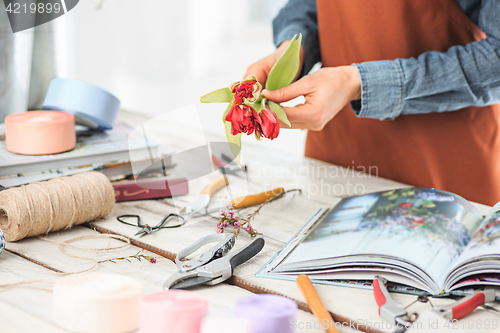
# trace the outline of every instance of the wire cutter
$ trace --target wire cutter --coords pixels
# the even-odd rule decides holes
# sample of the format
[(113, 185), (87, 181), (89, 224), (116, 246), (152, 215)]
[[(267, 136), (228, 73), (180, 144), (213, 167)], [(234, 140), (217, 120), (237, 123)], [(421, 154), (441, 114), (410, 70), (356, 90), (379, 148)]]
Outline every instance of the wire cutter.
[[(204, 237), (188, 247), (179, 252), (176, 257), (176, 264), (179, 270), (164, 282), (163, 289), (185, 289), (202, 284), (213, 285), (223, 282), (232, 276), (235, 268), (239, 265), (249, 260), (261, 251), (265, 243), (264, 239), (260, 237), (255, 238), (245, 246), (237, 251), (230, 253), (234, 246), (235, 240), (235, 234), (216, 234)], [(186, 257), (205, 245), (214, 242), (218, 242), (213, 248), (203, 254), (197, 259), (185, 260)]]

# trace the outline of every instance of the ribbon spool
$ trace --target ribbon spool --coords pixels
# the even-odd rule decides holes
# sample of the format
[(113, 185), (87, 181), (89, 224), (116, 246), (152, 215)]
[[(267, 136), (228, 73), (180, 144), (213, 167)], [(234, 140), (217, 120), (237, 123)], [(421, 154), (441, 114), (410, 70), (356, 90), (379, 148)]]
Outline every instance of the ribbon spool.
[(116, 274), (92, 273), (72, 275), (59, 278), (55, 282), (53, 292), (53, 322), (60, 327), (72, 332), (87, 333), (119, 333), (135, 331), (138, 327), (138, 316), (139, 304), (144, 288), (141, 283), (129, 277)]
[(241, 318), (223, 317), (219, 317), (209, 316), (204, 319), (202, 326), (201, 333), (252, 333), (249, 321), (246, 319)]
[(5, 248), (5, 238), (3, 233), (1, 229), (0, 232), (0, 254), (2, 253)]
[(140, 304), (139, 325), (139, 333), (199, 333), (201, 328), (201, 324), (208, 311), (208, 301), (203, 297), (192, 292), (183, 290), (168, 290), (166, 291), (154, 292), (143, 297)]
[(110, 93), (94, 85), (80, 80), (61, 78), (53, 78), (50, 82), (43, 105), (43, 110), (53, 110), (65, 112), (75, 115), (76, 119), (76, 123), (94, 129), (107, 130), (113, 128), (117, 117), (120, 105), (120, 100)]
[(253, 333), (293, 333), (294, 331), (290, 324), (295, 318), (298, 307), (295, 302), (287, 298), (281, 296), (264, 294), (249, 296), (238, 300), (235, 309), (235, 317), (248, 319)]
[(75, 116), (55, 111), (31, 111), (29, 112), (8, 115), (5, 119), (6, 147), (8, 151), (15, 153), (29, 155), (42, 155), (59, 153), (73, 149), (76, 145)]

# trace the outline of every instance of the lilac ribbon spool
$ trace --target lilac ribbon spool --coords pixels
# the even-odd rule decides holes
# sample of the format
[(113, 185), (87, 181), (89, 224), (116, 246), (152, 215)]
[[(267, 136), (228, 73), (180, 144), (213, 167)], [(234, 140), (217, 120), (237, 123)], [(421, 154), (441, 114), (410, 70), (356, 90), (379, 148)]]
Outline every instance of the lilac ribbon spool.
[(5, 238), (3, 233), (1, 229), (0, 232), (0, 254), (2, 253), (5, 248), (5, 244), (6, 244)]
[(252, 295), (238, 300), (235, 309), (235, 317), (244, 318), (248, 319), (253, 333), (290, 333), (294, 332), (292, 322), (295, 318), (298, 307), (295, 302), (282, 296), (263, 294)]

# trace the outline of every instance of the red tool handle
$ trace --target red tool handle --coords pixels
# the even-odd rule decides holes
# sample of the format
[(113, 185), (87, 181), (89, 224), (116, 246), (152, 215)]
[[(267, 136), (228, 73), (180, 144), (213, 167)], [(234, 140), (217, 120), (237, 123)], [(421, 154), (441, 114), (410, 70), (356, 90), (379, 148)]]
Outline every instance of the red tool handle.
[(218, 168), (222, 168), (226, 166), (228, 164), (226, 163), (214, 155), (212, 155), (211, 158), (214, 165)]
[(373, 290), (375, 299), (379, 307), (379, 315), (380, 313), (380, 307), (384, 305), (386, 302), (386, 298), (383, 292), (379, 283), (380, 283), (378, 279), (374, 279), (373, 282)]
[(452, 314), (452, 319), (459, 319), (464, 317), (469, 314), (473, 311), (479, 306), (485, 303), (485, 293), (478, 293), (473, 296), (462, 302), (457, 302), (457, 304), (451, 308)]

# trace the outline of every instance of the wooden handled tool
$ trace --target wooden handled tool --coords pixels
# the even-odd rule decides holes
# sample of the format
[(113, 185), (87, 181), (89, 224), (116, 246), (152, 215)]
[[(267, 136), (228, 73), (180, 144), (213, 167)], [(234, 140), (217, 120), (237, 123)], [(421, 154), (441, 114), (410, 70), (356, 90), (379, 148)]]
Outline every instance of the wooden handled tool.
[(268, 200), (277, 195), (285, 192), (284, 188), (275, 188), (275, 189), (252, 195), (248, 195), (244, 197), (239, 197), (234, 199), (230, 203), (233, 207), (239, 209), (239, 208), (250, 207), (259, 204), (263, 203)]
[(210, 182), (200, 193), (201, 194), (207, 194), (210, 196), (211, 196), (218, 190), (226, 185), (226, 180), (224, 176), (222, 176)]
[[(311, 310), (316, 317), (324, 328), (326, 333), (339, 333), (335, 326), (333, 319), (328, 311), (327, 311), (315, 289), (307, 275), (300, 274), (296, 279), (296, 283), (299, 288), (304, 296)], [(327, 325), (325, 325), (328, 321), (328, 327), (325, 328)]]

